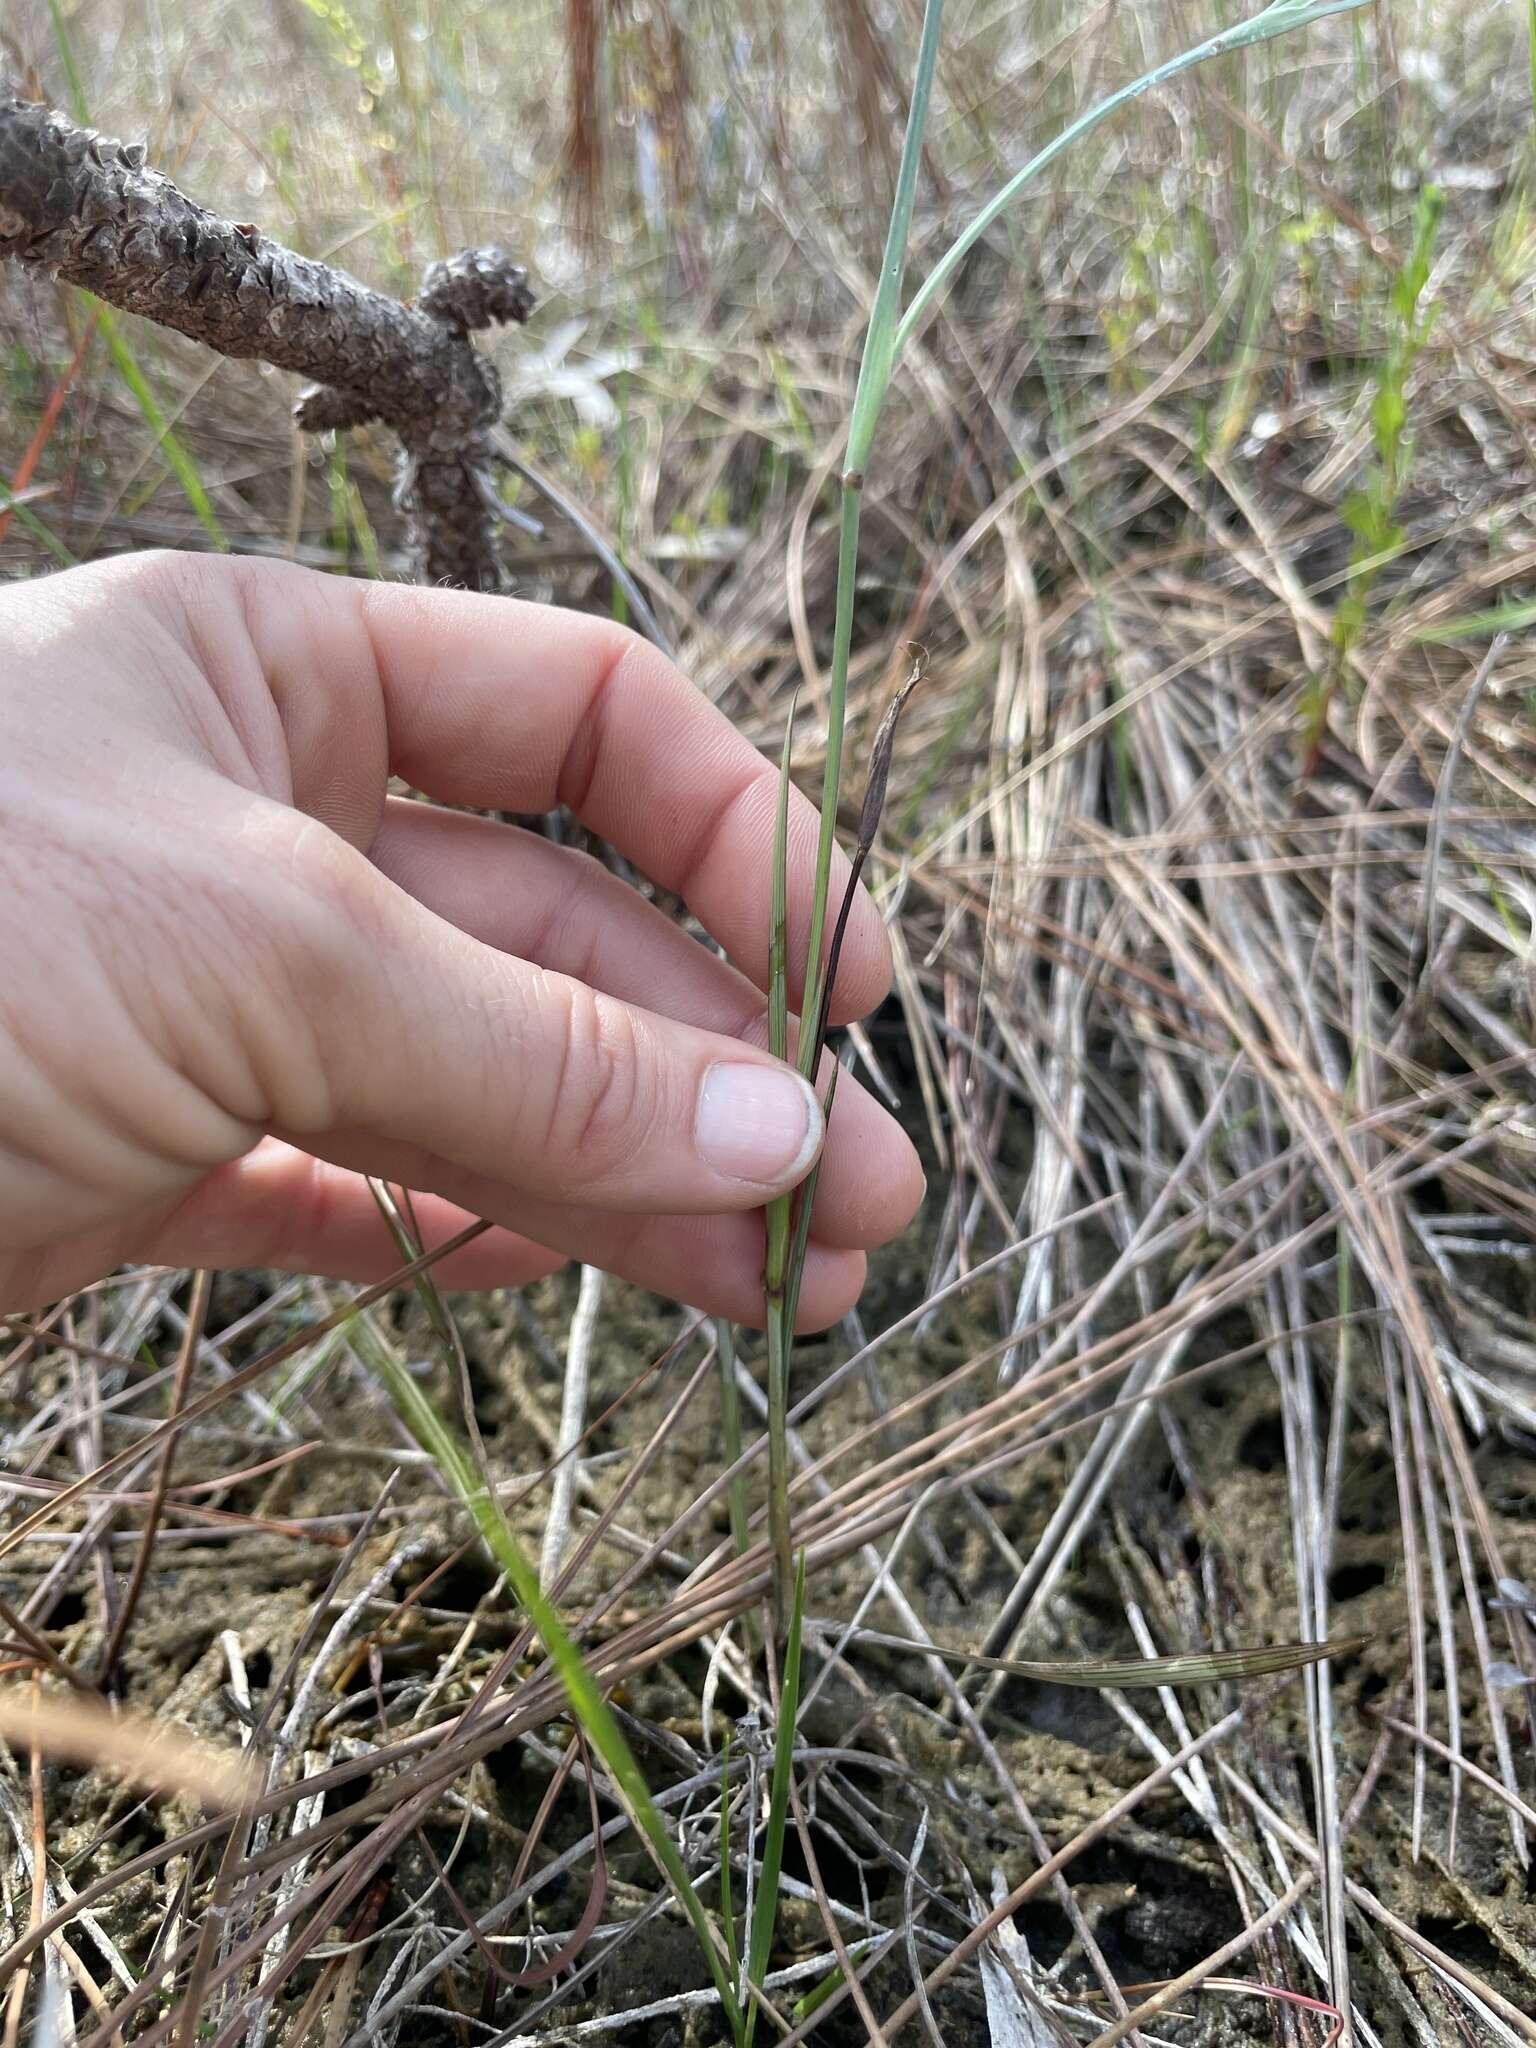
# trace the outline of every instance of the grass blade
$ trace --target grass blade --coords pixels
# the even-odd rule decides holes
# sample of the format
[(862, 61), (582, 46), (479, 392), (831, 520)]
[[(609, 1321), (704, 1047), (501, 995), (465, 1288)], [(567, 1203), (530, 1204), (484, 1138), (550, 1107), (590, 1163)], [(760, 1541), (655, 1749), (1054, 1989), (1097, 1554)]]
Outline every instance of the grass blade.
[[(688, 1918), (708, 1962), (721, 2001), (734, 2032), (740, 2037), (740, 2009), (722, 1945), (616, 1718), (554, 1606), (542, 1593), (535, 1567), (515, 1535), (488, 1480), (422, 1388), (389, 1347), (373, 1338), (367, 1321), (359, 1321), (353, 1339), (385, 1387), (407, 1429), (431, 1458), (472, 1521), (541, 1639), (564, 1685), (569, 1705), (583, 1733), (604, 1762), (622, 1800)], [(398, 1240), (412, 1241), (396, 1208), (392, 1224)]]
[(229, 544), (221, 529), (195, 463), (177, 439), (145, 375), (124, 338), (111, 309), (86, 295), (120, 376), (129, 389), (170, 468), (216, 551), (229, 552)]
[(1422, 629), (1413, 636), (1416, 642), (1422, 644), (1451, 644), (1467, 638), (1491, 638), (1500, 633), (1521, 632), (1536, 624), (1536, 600), (1506, 600), (1494, 607), (1461, 615), (1437, 625)]
[[(819, 1159), (798, 1192), (786, 1290), (785, 1322), (787, 1330), (792, 1334), (798, 1310), (798, 1301), (821, 1166)], [(841, 1064), (834, 1066), (823, 1106), (823, 1119), (829, 1126)], [(787, 1459), (787, 1414), (785, 1423)]]
[[(94, 317), (87, 322), (68, 364), (51, 389), (39, 421), (11, 478), (10, 499), (18, 499), (27, 491), (42, 455), (57, 424), (69, 391), (94, 341), (98, 323)], [(0, 502), (0, 540), (4, 540), (12, 514), (4, 502)], [(68, 567), (73, 559), (65, 549), (63, 565)], [(51, 537), (47, 543), (55, 554), (62, 543), (55, 545)]]
[[(459, 1353), (459, 1339), (451, 1317), (433, 1274), (428, 1268), (416, 1275), (413, 1285), (426, 1313), (435, 1337), (449, 1355), (456, 1358)], [(420, 1256), (422, 1248), (390, 1190), (382, 1183), (370, 1179), (369, 1187), (382, 1218), (390, 1232), (403, 1262), (409, 1262)]]
[(787, 871), (787, 835), (794, 725), (798, 696), (796, 691), (791, 697), (781, 755), (774, 833), (768, 997), (769, 1051), (782, 1061), (788, 1057)]
[[(841, 1963), (837, 1964), (793, 2005), (790, 2016), (796, 2025), (804, 2024), (846, 1981)], [(849, 1945), (849, 1957), (856, 1963), (861, 1962), (874, 1944), (870, 1938)]]
[(896, 330), (891, 368), (922, 323), (966, 254), (1029, 183), (1079, 140), (1130, 101), (1209, 60), (1364, 6), (1366, 0), (1274, 0), (1260, 15), (1231, 26), (1147, 72), (1110, 95), (1068, 125), (1042, 149), (980, 210), (924, 281)]
[(68, 32), (58, 0), (46, 0), (56, 45), (69, 91), (71, 107), (76, 119), (83, 124), (88, 120), (88, 103)]
[(73, 567), (77, 559), (62, 541), (33, 513), (22, 497), (0, 482), (0, 515), (8, 521), (12, 516), (38, 542), (60, 567)]
[(906, 130), (881, 268), (852, 408), (846, 464), (849, 471), (862, 472), (871, 451), (878, 416), (900, 348), (899, 315), (907, 245), (942, 24), (943, 0), (926, 0)]
[[(854, 590), (857, 566), (863, 476), (843, 482), (833, 651), (829, 681), (829, 721), (817, 857), (807, 946), (802, 1015), (813, 1018), (821, 1006), (823, 945), (832, 856), (840, 788), (848, 671), (851, 652)], [(811, 1040), (806, 1037), (800, 1047), (799, 1069), (808, 1079), (814, 1072)]]
[(719, 1818), (720, 1906), (727, 1955), (732, 1982), (739, 1988), (741, 1984), (741, 1959), (736, 1930), (731, 1853), (730, 1776), (731, 1748), (730, 1734), (728, 1730), (722, 1746), (721, 1761)]

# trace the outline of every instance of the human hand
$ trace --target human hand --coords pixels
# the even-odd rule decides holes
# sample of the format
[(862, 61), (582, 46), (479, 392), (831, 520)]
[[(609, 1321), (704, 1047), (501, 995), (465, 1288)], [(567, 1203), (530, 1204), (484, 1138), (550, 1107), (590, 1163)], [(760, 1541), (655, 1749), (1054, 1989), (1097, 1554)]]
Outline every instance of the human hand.
[[(776, 773), (667, 662), (632, 634), (597, 619), (497, 598), (347, 581), (251, 560), (158, 555), (115, 560), (0, 590), (0, 1309), (40, 1306), (130, 1261), (189, 1266), (272, 1266), (372, 1281), (399, 1263), (362, 1175), (409, 1186), (429, 1245), (482, 1215), (498, 1225), (435, 1269), (449, 1288), (518, 1284), (577, 1256), (715, 1314), (761, 1321), (762, 1203), (804, 1176), (823, 1137), (814, 1094), (762, 1049)], [(840, 1088), (820, 1181), (799, 1320), (816, 1329), (847, 1310), (862, 1286), (865, 1251), (903, 1228), (922, 1194), (916, 1155), (894, 1121), (851, 1079)], [(719, 960), (595, 862), (515, 827), (385, 794), (390, 773), (442, 803), (531, 814), (563, 802), (692, 910), (738, 965)], [(885, 993), (890, 965), (879, 914), (861, 891), (846, 937), (833, 1019), (863, 1014)], [(791, 929), (806, 930), (817, 818), (797, 796), (790, 828)]]

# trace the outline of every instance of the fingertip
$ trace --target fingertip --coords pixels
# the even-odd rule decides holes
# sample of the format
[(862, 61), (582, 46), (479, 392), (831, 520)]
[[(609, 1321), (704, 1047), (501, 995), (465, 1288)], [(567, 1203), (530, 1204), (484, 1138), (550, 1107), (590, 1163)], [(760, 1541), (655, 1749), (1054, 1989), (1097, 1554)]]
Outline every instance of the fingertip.
[(695, 1118), (695, 1143), (709, 1172), (722, 1178), (734, 1194), (738, 1184), (769, 1194), (788, 1192), (805, 1177), (822, 1145), (825, 1125), (815, 1090), (792, 1068), (778, 1061), (717, 1060), (705, 1071)]
[(907, 1139), (900, 1170), (895, 1176), (888, 1196), (890, 1228), (882, 1242), (900, 1235), (912, 1224), (923, 1204), (927, 1191), (927, 1177), (915, 1147)]
[(868, 1262), (863, 1252), (838, 1250), (812, 1245), (808, 1249), (795, 1322), (796, 1334), (815, 1334), (833, 1326), (855, 1306), (866, 1283)]
[(893, 979), (893, 961), (883, 921), (871, 900), (860, 930), (856, 932), (852, 915), (840, 959), (829, 1012), (829, 1023), (841, 1026), (865, 1018), (878, 1009), (890, 993)]
[(926, 1194), (926, 1178), (914, 1145), (894, 1116), (849, 1076), (840, 1084), (823, 1150), (816, 1215), (817, 1236), (825, 1243), (846, 1249), (870, 1251), (901, 1234), (911, 1222)]

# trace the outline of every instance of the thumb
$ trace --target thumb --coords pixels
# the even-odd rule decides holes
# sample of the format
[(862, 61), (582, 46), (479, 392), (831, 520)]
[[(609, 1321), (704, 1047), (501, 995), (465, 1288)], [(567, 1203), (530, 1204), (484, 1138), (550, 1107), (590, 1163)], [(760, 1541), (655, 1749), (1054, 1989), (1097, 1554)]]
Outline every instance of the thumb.
[(324, 1070), (324, 1121), (329, 1131), (404, 1142), (543, 1199), (628, 1212), (697, 1213), (752, 1208), (803, 1180), (821, 1146), (824, 1124), (814, 1091), (791, 1067), (737, 1039), (678, 1023), (486, 946), (431, 913), (360, 859), (349, 880), (347, 911), (305, 996), (313, 1050)]

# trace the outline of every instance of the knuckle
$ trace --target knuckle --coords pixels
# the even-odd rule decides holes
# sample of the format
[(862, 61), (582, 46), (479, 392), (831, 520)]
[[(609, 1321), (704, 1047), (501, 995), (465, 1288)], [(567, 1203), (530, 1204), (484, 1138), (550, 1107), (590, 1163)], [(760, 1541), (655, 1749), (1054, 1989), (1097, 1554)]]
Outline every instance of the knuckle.
[(366, 938), (376, 936), (380, 882), (377, 872), (358, 850), (317, 820), (293, 813), (294, 823), (287, 851), (288, 879), (298, 894), (353, 934)]
[(603, 919), (601, 914), (612, 879), (605, 867), (591, 855), (572, 849), (562, 849), (559, 886), (552, 888), (528, 942), (526, 955), (537, 962), (559, 961), (559, 972), (577, 983), (591, 985), (600, 978), (596, 971), (603, 951)]
[(145, 590), (158, 591), (174, 583), (192, 558), (168, 547), (151, 547), (115, 556), (90, 565), (90, 573), (98, 580)]
[(162, 615), (193, 609), (198, 599), (218, 578), (230, 572), (223, 556), (204, 556), (162, 547), (115, 557), (92, 567), (116, 596), (127, 593)]
[(200, 888), (201, 974), (218, 991), (219, 1003), (207, 1006), (227, 1019), (227, 1036), (242, 1049), (247, 1075), (240, 1097), (262, 1105), (262, 1120), (299, 1132), (326, 1128), (335, 1119), (350, 1066), (367, 1062), (336, 1061), (337, 1047), (358, 1049), (373, 1027), (371, 1019), (350, 1018), (359, 988), (372, 986), (374, 966), (386, 948), (376, 896), (379, 882), (364, 858), (321, 825), (272, 802), (257, 798), (246, 805), (225, 836)]
[(548, 1158), (555, 1174), (578, 1181), (589, 1190), (617, 1176), (644, 1146), (654, 1117), (633, 1020), (626, 1008), (573, 981), (552, 978), (562, 991), (561, 1048), (547, 1131)]
[(225, 858), (213, 880), (229, 911), (249, 929), (253, 921), (300, 956), (310, 949), (327, 958), (348, 938), (369, 943), (379, 939), (381, 878), (367, 858), (319, 821), (273, 800), (253, 797), (231, 823)]

